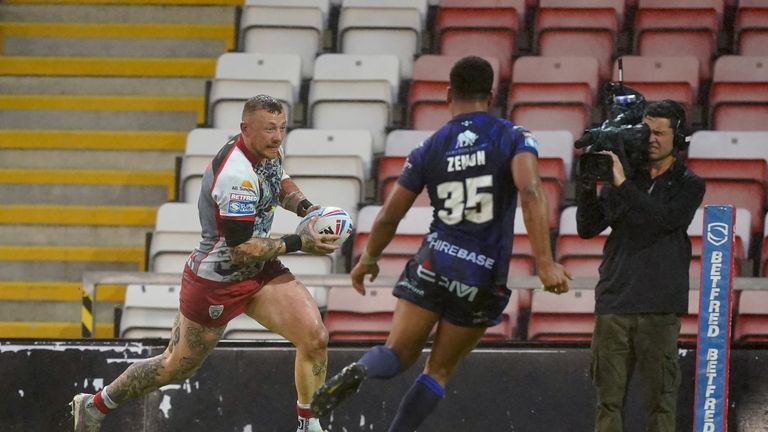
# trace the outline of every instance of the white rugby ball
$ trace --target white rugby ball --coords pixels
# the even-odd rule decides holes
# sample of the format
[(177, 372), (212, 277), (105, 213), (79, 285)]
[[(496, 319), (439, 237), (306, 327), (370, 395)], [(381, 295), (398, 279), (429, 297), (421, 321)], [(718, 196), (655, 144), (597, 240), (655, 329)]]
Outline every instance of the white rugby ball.
[(297, 234), (313, 217), (317, 216), (318, 218), (315, 224), (315, 231), (321, 234), (333, 234), (341, 236), (332, 244), (341, 245), (348, 239), (352, 232), (353, 226), (351, 218), (345, 210), (337, 207), (323, 207), (309, 213), (302, 219), (297, 227), (296, 232)]

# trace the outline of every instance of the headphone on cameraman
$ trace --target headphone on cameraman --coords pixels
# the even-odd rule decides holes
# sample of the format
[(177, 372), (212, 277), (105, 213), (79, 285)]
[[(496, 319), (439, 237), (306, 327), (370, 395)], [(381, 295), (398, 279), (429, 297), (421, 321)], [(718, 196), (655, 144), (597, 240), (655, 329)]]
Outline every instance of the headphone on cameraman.
[(666, 99), (656, 103), (660, 108), (667, 109), (673, 113), (670, 119), (670, 125), (673, 129), (673, 147), (678, 151), (683, 151), (687, 150), (689, 143), (689, 137), (687, 132), (685, 108), (678, 102), (670, 99)]

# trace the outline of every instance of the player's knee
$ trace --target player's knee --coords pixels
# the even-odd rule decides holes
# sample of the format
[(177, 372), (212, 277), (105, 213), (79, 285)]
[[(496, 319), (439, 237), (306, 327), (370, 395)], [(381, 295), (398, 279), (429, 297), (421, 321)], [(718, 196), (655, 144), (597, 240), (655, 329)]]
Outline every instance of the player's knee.
[(304, 349), (309, 355), (325, 355), (327, 349), (329, 338), (328, 331), (322, 323), (319, 323), (306, 331), (304, 341), (300, 348)]

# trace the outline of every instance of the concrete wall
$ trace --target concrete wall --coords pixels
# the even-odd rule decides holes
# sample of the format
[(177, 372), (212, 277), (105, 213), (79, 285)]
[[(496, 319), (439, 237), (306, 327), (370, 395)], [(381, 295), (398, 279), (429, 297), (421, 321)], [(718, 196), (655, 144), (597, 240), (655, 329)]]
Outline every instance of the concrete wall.
[[(560, 348), (550, 345), (507, 345), (479, 349), (472, 353), (447, 388), (448, 395), (420, 431), (470, 432), (505, 431), (543, 432), (588, 431), (593, 428), (594, 393), (588, 376), (589, 350), (584, 344)], [(105, 421), (102, 432), (177, 431), (193, 432), (224, 431), (251, 432), (295, 430), (295, 423), (292, 369), (294, 352), (290, 346), (223, 342), (193, 379), (178, 385), (168, 386), (140, 400), (127, 403)], [(0, 342), (0, 432), (61, 431), (71, 430), (66, 405), (74, 394), (83, 391), (91, 393), (113, 379), (134, 360), (162, 352), (165, 342), (69, 341), (6, 341)], [(739, 348), (732, 351), (730, 430), (742, 432), (768, 431), (768, 346), (754, 348)], [(323, 422), (329, 432), (348, 431), (385, 431), (402, 397), (423, 364), (423, 360), (403, 375), (389, 381), (367, 381), (359, 393)], [(692, 425), (695, 349), (691, 346), (679, 350), (684, 379), (679, 396), (678, 431), (691, 431)], [(331, 350), (329, 372), (335, 373), (366, 350), (365, 346), (336, 346)], [(641, 431), (643, 424), (639, 398), (632, 396), (628, 402), (627, 432)]]

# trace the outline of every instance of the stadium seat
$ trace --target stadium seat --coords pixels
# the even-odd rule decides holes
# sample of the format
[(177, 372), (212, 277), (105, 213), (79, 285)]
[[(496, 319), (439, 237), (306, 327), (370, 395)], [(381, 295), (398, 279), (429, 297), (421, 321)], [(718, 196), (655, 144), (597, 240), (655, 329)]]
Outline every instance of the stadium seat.
[[(405, 261), (415, 254), (422, 242), (424, 236), (429, 230), (429, 226), (432, 220), (432, 209), (428, 207), (412, 207), (400, 223), (393, 238), (382, 253), (380, 264), (387, 258), (386, 268), (387, 274), (382, 267), (382, 274), (397, 276), (401, 273)], [(370, 235), (374, 220), (381, 208), (377, 205), (369, 205), (360, 209), (352, 247), (352, 262), (356, 263), (364, 249)]]
[[(422, 130), (434, 130), (440, 127), (452, 117), (447, 105), (446, 95), (449, 82), (449, 72), (455, 62), (461, 58), (456, 56), (436, 55), (427, 54), (419, 57), (415, 62), (412, 80), (409, 89), (408, 101), (409, 123), (413, 129)], [(499, 82), (499, 61), (495, 58), (488, 58), (494, 71), (494, 81), (492, 87), (493, 95), (497, 94)]]
[(324, 321), (330, 340), (363, 340), (382, 341), (386, 340), (390, 330), (397, 298), (392, 295), (392, 288), (367, 288), (365, 297), (359, 294), (352, 287), (330, 287), (328, 294), (328, 302)]
[(699, 61), (701, 80), (711, 80), (711, 62), (716, 49), (716, 39), (721, 27), (723, 11), (723, 0), (640, 0), (634, 23), (635, 39), (635, 52), (640, 55), (665, 56), (679, 56), (682, 52), (697, 57)]
[(517, 51), (517, 34), (520, 23), (525, 16), (525, 0), (477, 0), (470, 2), (459, 0), (443, 0), (437, 12), (435, 24), (436, 43), (441, 54), (462, 57), (466, 55), (476, 55), (488, 58), (496, 58), (499, 62), (498, 74), (501, 80), (510, 80), (511, 74), (512, 55)]
[[(708, 179), (734, 179), (753, 180), (757, 182), (765, 184), (768, 180), (768, 164), (765, 159), (719, 159), (689, 158), (686, 163), (691, 170), (701, 177)], [(766, 148), (766, 154), (768, 157), (768, 148)]]
[[(565, 183), (571, 179), (571, 173), (573, 161), (574, 146), (573, 148), (574, 136), (569, 131), (563, 130), (559, 131), (532, 131), (539, 144), (538, 150), (541, 170), (541, 161), (555, 159), (560, 159), (564, 170), (561, 180)], [(547, 170), (547, 174), (540, 172), (541, 177), (552, 177)], [(549, 164), (553, 162), (543, 162)]]
[(389, 132), (386, 137), (384, 153), (385, 156), (408, 156), (412, 150), (434, 133), (434, 130), (415, 130), (397, 129)]
[(575, 2), (564, 0), (541, 0), (535, 24), (535, 36), (537, 51), (542, 56), (562, 56), (593, 57), (598, 61), (600, 79), (609, 79), (618, 33), (623, 22), (624, 8), (624, 0), (594, 0)]
[(412, 78), (413, 58), (421, 52), (421, 35), (426, 16), (427, 0), (391, 0), (384, 2), (373, 0), (343, 0), (338, 25), (338, 40), (339, 51), (346, 54), (375, 55), (379, 54), (396, 56), (399, 60), (400, 78), (407, 80)]
[(603, 258), (603, 248), (607, 237), (610, 232), (610, 228), (606, 228), (602, 233), (589, 239), (579, 238), (576, 222), (576, 206), (564, 208), (560, 215), (559, 233), (555, 246), (555, 259), (572, 273), (576, 277), (595, 277), (599, 275), (598, 270)]
[(406, 158), (405, 156), (383, 156), (379, 161), (379, 165), (377, 181), (378, 189), (378, 201), (383, 203), (385, 199), (391, 191), (401, 172)]
[(702, 206), (713, 204), (717, 205), (728, 204), (732, 205), (736, 208), (743, 208), (748, 210), (751, 216), (750, 231), (752, 235), (759, 235), (763, 227), (764, 218), (766, 210), (765, 207), (766, 199), (763, 185), (749, 180), (727, 179), (711, 179), (706, 181), (706, 192), (703, 199)]
[(596, 59), (585, 57), (519, 57), (515, 62), (513, 70), (514, 80), (510, 85), (507, 103), (510, 120), (530, 130), (568, 130), (575, 137), (580, 137), (591, 121), (591, 110), (597, 97), (598, 85), (598, 65)]
[(734, 29), (734, 33), (735, 47), (734, 52), (744, 56), (768, 56), (768, 4), (763, 0), (739, 0), (736, 11)]
[(170, 338), (172, 326), (178, 314), (180, 285), (145, 285), (131, 284), (126, 287), (126, 292), (120, 322), (120, 328), (119, 337), (124, 338), (136, 339), (145, 338)]
[(733, 332), (733, 342), (768, 342), (768, 292), (755, 290), (743, 290), (739, 292), (737, 314), (734, 319)]
[(201, 182), (204, 171), (215, 155), (220, 149), (232, 137), (239, 134), (239, 129), (231, 129), (196, 128), (190, 131), (187, 137), (179, 174), (179, 195), (182, 201), (196, 204), (200, 192)]
[(201, 239), (201, 228), (196, 204), (184, 202), (166, 202), (158, 208), (154, 230), (149, 244), (147, 270), (157, 272), (180, 273), (183, 269), (187, 259), (192, 251), (198, 246)]
[(559, 295), (537, 290), (533, 292), (527, 336), (528, 340), (547, 341), (590, 341), (594, 328), (594, 311), (595, 303), (593, 290), (572, 290)]
[(239, 129), (244, 102), (250, 97), (259, 94), (269, 94), (282, 102), (288, 124), (293, 120), (292, 110), (299, 99), (299, 92), (301, 84), (301, 58), (295, 54), (231, 53), (224, 53), (218, 59), (216, 65), (216, 75), (212, 81), (208, 100), (209, 122), (213, 128)]
[[(364, 182), (370, 178), (372, 170), (373, 148), (373, 138), (369, 130), (354, 130), (350, 129), (340, 130), (293, 129), (286, 136), (283, 149), (286, 158), (299, 156), (317, 158), (315, 163), (319, 168), (326, 167), (334, 167), (334, 172), (337, 165), (326, 163), (331, 161), (325, 158), (341, 157), (347, 157), (360, 159), (365, 177), (360, 180)], [(327, 173), (330, 175), (335, 173)]]
[(721, 130), (758, 131), (765, 130), (765, 125), (768, 120), (768, 57), (749, 57), (728, 55), (719, 57), (715, 63), (709, 102), (710, 125), (712, 129)]
[(369, 129), (373, 137), (373, 153), (381, 153), (384, 149), (384, 141), (387, 128), (392, 125), (391, 108), (397, 100), (400, 84), (398, 60), (395, 56), (377, 55), (323, 54), (316, 59), (314, 77), (310, 85), (308, 114), (311, 127), (317, 129)]
[(519, 313), (519, 301), (518, 290), (512, 290), (509, 301), (502, 313), (502, 319), (500, 323), (494, 326), (487, 328), (481, 340), (486, 341), (505, 341), (518, 339), (517, 329)]
[(240, 27), (240, 46), (243, 51), (249, 53), (276, 54), (298, 54), (301, 58), (301, 75), (303, 79), (311, 79), (313, 74), (315, 58), (322, 51), (323, 39), (329, 14), (329, 0), (246, 0), (242, 11)]
[(765, 224), (763, 232), (763, 238), (761, 243), (760, 260), (760, 268), (759, 275), (761, 276), (768, 277), (768, 218), (766, 218)]
[(698, 130), (692, 136), (691, 143), (688, 150), (688, 158), (721, 159), (763, 159), (768, 162), (768, 132), (762, 131), (720, 131)]
[[(698, 100), (699, 94), (699, 63), (697, 58), (689, 56), (666, 57), (646, 56), (622, 56), (623, 66), (623, 83), (642, 93), (647, 101), (656, 101), (666, 99), (671, 99), (684, 104), (689, 113)], [(618, 82), (618, 59), (614, 64), (612, 80)]]

